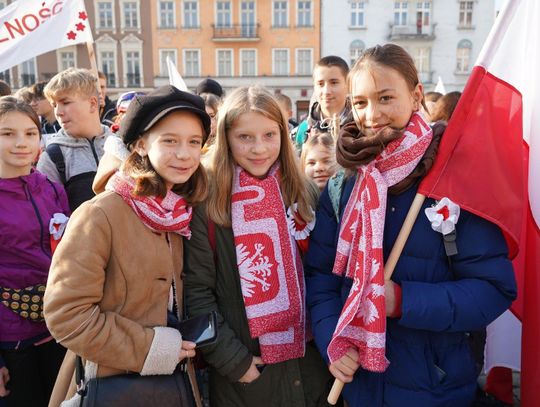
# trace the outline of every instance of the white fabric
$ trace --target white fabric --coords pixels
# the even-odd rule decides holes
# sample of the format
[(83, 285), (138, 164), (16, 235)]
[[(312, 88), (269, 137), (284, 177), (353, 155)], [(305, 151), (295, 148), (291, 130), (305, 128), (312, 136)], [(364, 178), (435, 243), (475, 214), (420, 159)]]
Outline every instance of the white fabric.
[(168, 55), (166, 58), (170, 85), (174, 86), (178, 89), (182, 91), (189, 92), (189, 91), (185, 82), (178, 71), (174, 63)]
[(181, 347), (182, 341), (182, 337), (179, 331), (173, 328), (161, 327), (154, 327), (155, 334), (148, 354), (145, 361), (142, 371), (140, 372), (141, 376), (152, 375), (167, 375), (173, 373), (179, 361)]
[(488, 326), (486, 332), (486, 341), (484, 370), (487, 374), (494, 366), (506, 367), (516, 371), (521, 371), (521, 336), (522, 324), (511, 311), (506, 311)]
[(83, 0), (60, 1), (56, 0), (43, 0), (41, 1), (15, 1), (0, 11), (0, 71), (3, 71), (34, 57), (56, 49), (84, 42), (93, 42), (88, 16), (86, 12)]

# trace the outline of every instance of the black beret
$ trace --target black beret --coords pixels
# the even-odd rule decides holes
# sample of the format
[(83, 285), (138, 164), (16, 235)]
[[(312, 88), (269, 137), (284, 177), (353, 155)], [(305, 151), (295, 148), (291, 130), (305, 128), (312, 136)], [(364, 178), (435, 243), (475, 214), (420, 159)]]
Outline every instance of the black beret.
[(205, 109), (205, 104), (203, 100), (200, 96), (190, 93), (182, 91), (171, 85), (167, 85), (158, 88), (144, 95), (135, 96), (131, 102), (122, 121), (118, 134), (125, 144), (129, 146), (138, 140), (144, 132), (148, 130), (161, 119), (170, 112), (178, 110), (190, 111), (200, 117), (205, 134), (204, 142), (210, 133), (211, 120)]
[(222, 88), (220, 84), (216, 81), (212, 79), (208, 78), (204, 79), (197, 85), (195, 93), (199, 95), (203, 93), (211, 93), (219, 97), (220, 98), (222, 97), (224, 93)]

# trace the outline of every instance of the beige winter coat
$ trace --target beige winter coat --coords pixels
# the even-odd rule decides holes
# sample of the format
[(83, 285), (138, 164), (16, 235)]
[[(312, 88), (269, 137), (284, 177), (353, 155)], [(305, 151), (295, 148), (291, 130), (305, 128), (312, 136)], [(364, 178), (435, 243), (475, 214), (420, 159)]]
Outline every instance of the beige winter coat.
[[(176, 329), (166, 328), (168, 301), (173, 279), (177, 288), (177, 303), (181, 305), (181, 272), (183, 265), (183, 249), (181, 237), (177, 234), (155, 233), (143, 224), (132, 209), (115, 193), (105, 192), (85, 203), (72, 215), (65, 234), (53, 258), (44, 300), (44, 312), (48, 328), (56, 340), (73, 352), (98, 365), (96, 376), (100, 377), (129, 372), (138, 372), (142, 375), (169, 374), (173, 372), (178, 362), (181, 345), (181, 335)], [(72, 369), (63, 369), (64, 377), (59, 377), (57, 384), (71, 382)]]

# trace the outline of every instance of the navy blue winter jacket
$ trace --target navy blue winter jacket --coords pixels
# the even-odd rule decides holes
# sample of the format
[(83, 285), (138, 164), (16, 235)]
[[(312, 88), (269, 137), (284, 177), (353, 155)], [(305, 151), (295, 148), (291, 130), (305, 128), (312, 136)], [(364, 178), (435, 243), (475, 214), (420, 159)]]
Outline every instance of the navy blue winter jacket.
[[(516, 287), (512, 265), (507, 256), (507, 248), (501, 232), (497, 226), (462, 209), (456, 228), (458, 254), (450, 258), (445, 255), (442, 234), (433, 231), (423, 209), (434, 204), (433, 199), (426, 199), (391, 278), (402, 287), (402, 317), (387, 319), (386, 356), (390, 363), (385, 373), (372, 373), (360, 368), (355, 375), (353, 382), (345, 386), (343, 394), (350, 407), (370, 406), (469, 406), (474, 398), (477, 377), (474, 363), (467, 339), (466, 332), (482, 329), (507, 309), (516, 295)], [(332, 274), (339, 227), (327, 189), (321, 195), (315, 228), (311, 235), (309, 250), (305, 259), (307, 286), (307, 301), (311, 316), (313, 331), (318, 349), (328, 363), (327, 348), (338, 320), (343, 305), (351, 288), (352, 280)], [(384, 234), (384, 256), (386, 261), (416, 192), (415, 186), (400, 194), (388, 196)], [(354, 184), (354, 177), (345, 182), (339, 212), (344, 210)]]

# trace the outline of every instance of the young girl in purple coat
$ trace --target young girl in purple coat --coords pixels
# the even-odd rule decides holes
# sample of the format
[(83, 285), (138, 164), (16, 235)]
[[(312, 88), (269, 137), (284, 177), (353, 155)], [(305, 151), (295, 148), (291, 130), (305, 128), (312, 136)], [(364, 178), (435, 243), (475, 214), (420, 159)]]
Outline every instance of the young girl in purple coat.
[(38, 155), (40, 144), (40, 121), (30, 106), (10, 97), (1, 97), (0, 102), (0, 399), (0, 406), (4, 402), (9, 406), (46, 406), (59, 368), (61, 364), (65, 350), (53, 340), (43, 320), (42, 301), (51, 260), (51, 240), (57, 239), (69, 214), (67, 198), (63, 187), (50, 181), (42, 174), (33, 170), (32, 165)]

